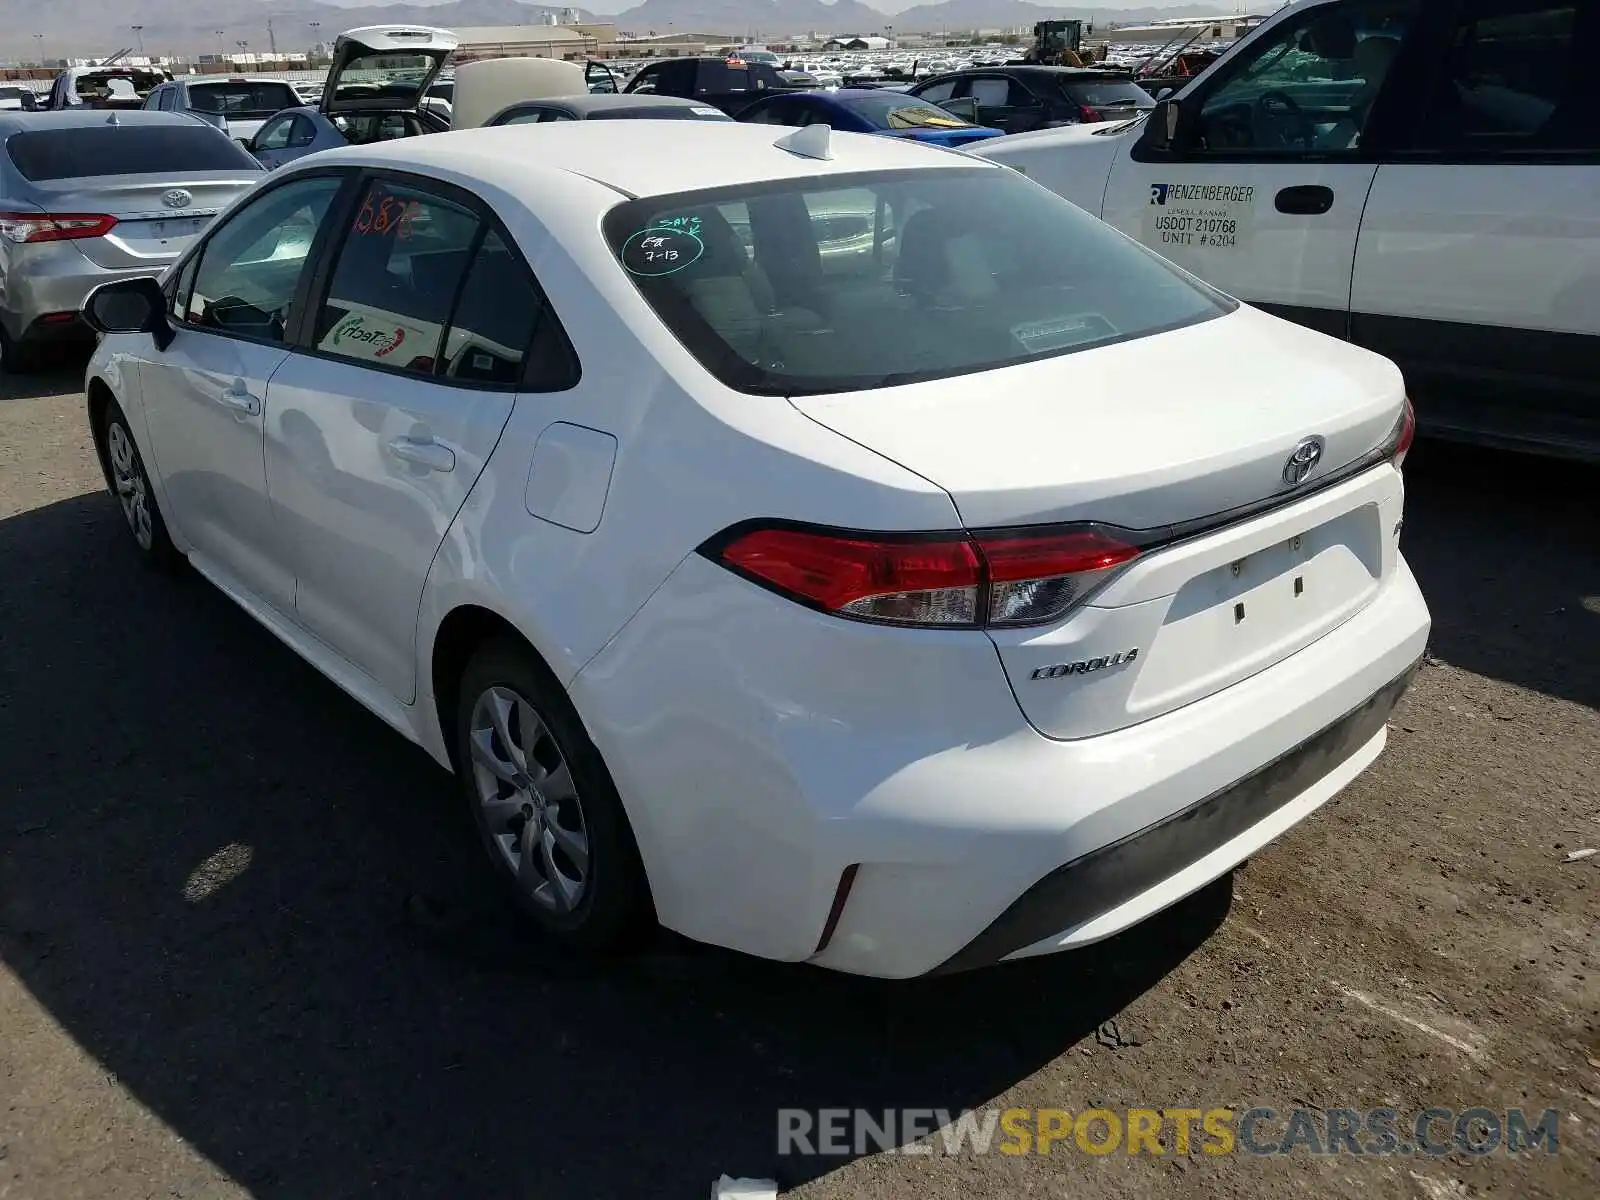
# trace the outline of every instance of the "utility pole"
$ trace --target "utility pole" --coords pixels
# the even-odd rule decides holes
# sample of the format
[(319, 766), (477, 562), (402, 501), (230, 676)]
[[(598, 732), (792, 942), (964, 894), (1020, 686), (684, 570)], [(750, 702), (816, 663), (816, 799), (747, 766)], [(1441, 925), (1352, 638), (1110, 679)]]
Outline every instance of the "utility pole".
[(275, 35), (273, 24), (273, 18), (270, 14), (266, 20), (266, 25), (269, 36), (269, 50), (275, 59), (277, 54), (276, 48)]
[(135, 33), (138, 43), (139, 52), (141, 56), (145, 56), (145, 49), (142, 36), (144, 25), (140, 24), (130, 25), (130, 29)]

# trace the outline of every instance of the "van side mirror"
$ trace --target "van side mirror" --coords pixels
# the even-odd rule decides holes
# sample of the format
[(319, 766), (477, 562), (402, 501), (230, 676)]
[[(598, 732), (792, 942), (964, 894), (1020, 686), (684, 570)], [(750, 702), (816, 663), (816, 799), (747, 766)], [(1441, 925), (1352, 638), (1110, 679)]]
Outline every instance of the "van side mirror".
[(1183, 144), (1188, 131), (1188, 116), (1178, 98), (1168, 98), (1158, 101), (1145, 125), (1140, 141), (1142, 149), (1157, 152), (1169, 152)]
[(164, 350), (170, 345), (175, 335), (166, 315), (166, 298), (158, 279), (143, 276), (103, 284), (91, 291), (85, 301), (83, 315), (87, 324), (98, 333), (150, 333), (159, 349)]

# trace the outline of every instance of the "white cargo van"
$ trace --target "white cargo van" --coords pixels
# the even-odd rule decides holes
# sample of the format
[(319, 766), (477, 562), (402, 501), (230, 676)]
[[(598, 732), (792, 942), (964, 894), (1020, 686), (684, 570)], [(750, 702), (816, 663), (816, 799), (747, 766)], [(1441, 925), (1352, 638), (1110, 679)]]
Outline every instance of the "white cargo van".
[(1600, 460), (1600, 118), (1595, 61), (1600, 57), (1600, 0), (1300, 0), (1280, 11), (1146, 119), (1105, 127), (1084, 126), (992, 139), (971, 152), (1011, 165), (1226, 291), (1281, 316), (1357, 342), (1394, 358), (1405, 371), (1424, 433)]

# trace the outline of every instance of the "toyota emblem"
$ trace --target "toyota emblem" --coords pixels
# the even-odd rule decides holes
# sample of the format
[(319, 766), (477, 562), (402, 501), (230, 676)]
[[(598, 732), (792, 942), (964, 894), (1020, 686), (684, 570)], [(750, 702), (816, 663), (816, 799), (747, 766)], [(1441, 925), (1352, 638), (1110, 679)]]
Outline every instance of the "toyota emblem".
[(1300, 441), (1285, 463), (1282, 474), (1285, 484), (1291, 487), (1298, 486), (1307, 479), (1323, 456), (1325, 445), (1324, 439), (1319, 436), (1313, 436)]
[(192, 202), (192, 196), (189, 191), (179, 188), (168, 190), (162, 197), (162, 202), (167, 208), (178, 209), (187, 208)]

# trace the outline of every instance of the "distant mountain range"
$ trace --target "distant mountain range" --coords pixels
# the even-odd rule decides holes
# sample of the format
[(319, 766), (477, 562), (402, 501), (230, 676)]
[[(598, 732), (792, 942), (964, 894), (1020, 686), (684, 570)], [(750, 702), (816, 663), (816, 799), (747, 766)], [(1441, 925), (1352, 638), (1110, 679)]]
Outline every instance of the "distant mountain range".
[[(0, 56), (16, 59), (83, 57), (141, 43), (149, 54), (235, 51), (241, 41), (252, 51), (299, 51), (351, 27), (400, 21), (450, 27), (532, 24), (546, 14), (567, 12), (565, 6), (509, 0), (453, 0), (437, 4), (338, 5), (299, 0), (265, 4), (258, 0), (47, 0), (34, 6), (25, 20), (0, 21)], [(809, 31), (870, 34), (891, 23), (899, 33), (1025, 26), (1054, 16), (1092, 19), (1097, 26), (1173, 17), (1214, 15), (1233, 7), (1228, 3), (1111, 9), (1034, 5), (1021, 0), (954, 0), (905, 8), (893, 14), (854, 0), (649, 0), (613, 14), (579, 9), (582, 20), (616, 23), (620, 29), (637, 33), (716, 33), (773, 40)], [(881, 0), (886, 11), (905, 0)]]

